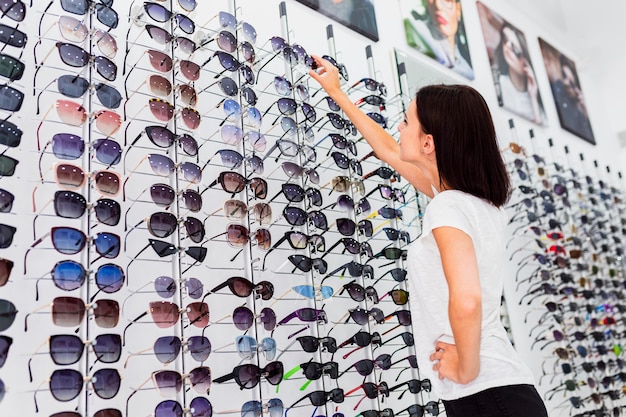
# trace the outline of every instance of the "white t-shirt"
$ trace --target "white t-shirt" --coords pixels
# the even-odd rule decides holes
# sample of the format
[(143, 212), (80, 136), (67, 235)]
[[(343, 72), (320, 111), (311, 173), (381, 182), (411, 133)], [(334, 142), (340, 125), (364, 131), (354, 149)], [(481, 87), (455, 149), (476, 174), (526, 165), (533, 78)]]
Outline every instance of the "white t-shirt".
[[(422, 235), (409, 247), (407, 260), (409, 299), (415, 338), (416, 355), (421, 376), (431, 379), (434, 391), (441, 399), (451, 400), (471, 395), (489, 388), (517, 384), (534, 384), (534, 379), (530, 370), (521, 360), (512, 346), (500, 319), (502, 287), (502, 274), (505, 255), (505, 235), (507, 214), (486, 201), (466, 193), (454, 190), (447, 190), (436, 195), (428, 205), (424, 218)], [(429, 359), (438, 340), (448, 343), (454, 343), (448, 315), (448, 287), (443, 271), (440, 254), (431, 230), (444, 226), (455, 227), (472, 237), (478, 263), (482, 295), (482, 322), (480, 356), (480, 372), (476, 379), (465, 385), (458, 384), (446, 379), (440, 380), (432, 367), (434, 363)]]

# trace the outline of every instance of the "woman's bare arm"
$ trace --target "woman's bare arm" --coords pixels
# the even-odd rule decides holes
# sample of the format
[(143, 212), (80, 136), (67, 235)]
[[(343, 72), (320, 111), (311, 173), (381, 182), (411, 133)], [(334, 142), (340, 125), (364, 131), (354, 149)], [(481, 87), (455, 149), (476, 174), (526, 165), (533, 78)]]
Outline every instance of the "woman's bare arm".
[(310, 76), (317, 81), (331, 98), (336, 102), (372, 148), (377, 158), (387, 163), (418, 190), (428, 196), (433, 198), (433, 193), (429, 182), (419, 168), (412, 164), (401, 160), (399, 145), (393, 137), (355, 105), (341, 88), (337, 68), (329, 62), (317, 56), (312, 56), (318, 64), (318, 70), (309, 72)]

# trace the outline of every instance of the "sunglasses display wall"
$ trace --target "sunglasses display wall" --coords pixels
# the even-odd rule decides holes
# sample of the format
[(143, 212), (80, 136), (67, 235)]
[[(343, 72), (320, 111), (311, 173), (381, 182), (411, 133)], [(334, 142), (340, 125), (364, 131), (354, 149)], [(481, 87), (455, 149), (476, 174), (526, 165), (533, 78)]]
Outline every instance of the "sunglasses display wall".
[(253, 18), (270, 14), (254, 1), (157, 1), (85, 0), (19, 1), (0, 1), (3, 76), (0, 171), (0, 196), (2, 203), (0, 278), (0, 410), (24, 410), (25, 415), (118, 417), (152, 415), (158, 417), (230, 415), (408, 416), (439, 415), (444, 408), (430, 392), (430, 381), (421, 377), (415, 360), (404, 264), (409, 243), (418, 236), (424, 198), (372, 154), (356, 130), (306, 72), (315, 65), (309, 53), (323, 56), (339, 68), (346, 91), (374, 120), (393, 133), (403, 118), (405, 99), (386, 90), (394, 83), (377, 78), (377, 72), (344, 63), (336, 51), (331, 27), (314, 51), (290, 39), (286, 3), (279, 3), (273, 23)]
[(527, 147), (520, 145), (511, 120), (513, 141), (503, 150), (515, 188), (509, 207), (512, 238), (507, 244), (511, 263), (510, 276), (514, 276), (516, 295), (509, 303), (516, 303), (523, 313), (519, 331), (527, 338), (530, 351), (542, 359), (539, 382), (545, 399), (555, 414), (582, 416), (623, 416), (624, 392), (624, 347), (626, 343), (623, 320), (625, 291), (624, 241), (626, 237), (626, 196), (622, 188), (609, 182), (610, 169), (602, 170), (597, 162), (585, 161), (582, 154), (577, 158), (570, 157), (568, 147), (557, 153), (548, 140), (550, 155), (540, 153), (532, 129)]

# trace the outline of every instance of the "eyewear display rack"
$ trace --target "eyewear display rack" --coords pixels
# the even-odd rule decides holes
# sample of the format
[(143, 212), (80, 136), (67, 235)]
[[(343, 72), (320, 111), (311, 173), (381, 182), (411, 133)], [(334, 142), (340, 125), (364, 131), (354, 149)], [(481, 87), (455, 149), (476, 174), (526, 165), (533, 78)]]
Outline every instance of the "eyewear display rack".
[[(39, 0), (2, 3), (3, 72), (1, 141), (2, 253), (0, 297), (0, 411), (67, 417), (262, 415), (388, 416), (400, 413), (437, 415), (444, 410), (416, 369), (404, 266), (407, 245), (417, 237), (424, 198), (372, 155), (352, 125), (307, 75), (312, 60), (289, 26), (285, 2), (271, 13), (254, 1), (138, 1)], [(364, 52), (369, 71), (342, 63), (331, 27), (326, 28), (327, 51), (311, 51), (338, 64), (346, 91), (391, 133), (402, 119), (406, 97), (385, 91), (397, 83), (377, 79), (370, 47)]]

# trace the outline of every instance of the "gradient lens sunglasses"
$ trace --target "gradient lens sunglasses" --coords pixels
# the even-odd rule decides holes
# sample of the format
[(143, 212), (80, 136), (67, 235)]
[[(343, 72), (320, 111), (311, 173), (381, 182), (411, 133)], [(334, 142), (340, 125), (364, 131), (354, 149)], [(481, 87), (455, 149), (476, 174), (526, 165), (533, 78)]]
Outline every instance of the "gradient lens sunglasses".
[(309, 322), (328, 323), (328, 319), (325, 311), (312, 308), (308, 307), (304, 307), (296, 310), (286, 316), (281, 320), (277, 323), (277, 327), (283, 325), (296, 318), (304, 322)]
[[(162, 23), (168, 22), (174, 20), (177, 27), (181, 29), (184, 33), (191, 34), (195, 33), (195, 24), (188, 16), (178, 13), (174, 13), (160, 4), (152, 2), (144, 2), (143, 8), (145, 12), (150, 18), (157, 22)], [(143, 13), (140, 15), (135, 17), (135, 19), (141, 19)]]
[(2, 0), (0, 3), (0, 11), (3, 17), (6, 16), (15, 21), (20, 22), (24, 20), (26, 13), (26, 6), (24, 2), (20, 0)]
[(156, 339), (152, 347), (147, 349), (144, 349), (136, 353), (130, 353), (124, 364), (125, 369), (131, 356), (150, 355), (154, 354), (158, 361), (165, 365), (172, 363), (178, 356), (183, 349), (190, 354), (193, 359), (199, 362), (203, 362), (207, 360), (212, 350), (212, 345), (208, 338), (204, 336), (191, 336), (183, 340), (177, 336), (163, 336)]
[(95, 122), (96, 128), (103, 134), (107, 136), (112, 136), (120, 129), (122, 122), (122, 117), (118, 114), (109, 110), (100, 110), (94, 113), (88, 114), (85, 108), (79, 103), (68, 100), (58, 99), (46, 112), (42, 118), (37, 128), (37, 139), (40, 144), (39, 133), (43, 124), (46, 120), (48, 115), (53, 108), (56, 108), (57, 114), (61, 123), (73, 126), (82, 126), (89, 118), (89, 123)]
[(224, 233), (221, 233), (210, 238), (206, 241), (210, 241), (221, 236), (226, 236), (226, 241), (229, 246), (236, 248), (244, 248), (251, 240), (255, 240), (257, 245), (260, 250), (268, 250), (271, 246), (271, 235), (268, 229), (260, 228), (252, 232), (247, 228), (240, 224), (229, 224)]
[(294, 265), (294, 270), (297, 269), (303, 272), (309, 272), (313, 269), (317, 270), (321, 274), (325, 274), (328, 269), (328, 264), (324, 259), (320, 258), (311, 258), (307, 256), (303, 255), (290, 255), (287, 260)]
[[(104, 363), (114, 363), (120, 360), (122, 348), (120, 335), (106, 333), (95, 336), (94, 340), (85, 341), (76, 335), (68, 334), (63, 334), (51, 335), (48, 339), (49, 354), (53, 362), (57, 365), (65, 366), (77, 363), (82, 357), (86, 347), (90, 348), (96, 356), (97, 361)], [(31, 369), (31, 364), (33, 357), (28, 360), (28, 366), (30, 381), (31, 383), (33, 380)], [(39, 350), (38, 348), (35, 355)]]
[[(222, 209), (227, 219), (236, 221), (246, 219), (249, 213), (254, 216), (254, 220), (261, 225), (267, 225), (271, 224), (272, 218), (272, 213), (271, 206), (266, 203), (257, 203), (249, 207), (245, 202), (234, 199), (230, 199), (225, 201)], [(215, 212), (210, 214), (212, 215), (217, 213)]]
[[(96, 71), (100, 76), (109, 81), (114, 81), (117, 77), (117, 73), (118, 69), (116, 64), (112, 60), (105, 56), (96, 56), (91, 54), (81, 47), (71, 43), (62, 42), (58, 42), (54, 45), (58, 49), (59, 56), (62, 62), (67, 65), (76, 68), (81, 68), (89, 65), (93, 65)], [(54, 46), (37, 65), (33, 79), (33, 85), (36, 85), (36, 78), (39, 71), (42, 68), (54, 49)]]
[(235, 367), (232, 372), (228, 374), (215, 379), (214, 383), (223, 383), (232, 379), (234, 379), (241, 389), (252, 389), (260, 382), (262, 375), (272, 385), (278, 385), (282, 379), (284, 371), (282, 362), (275, 361), (268, 363), (265, 367), (261, 368), (254, 364), (246, 364)]
[(188, 134), (177, 135), (165, 127), (157, 125), (151, 125), (144, 128), (144, 129), (133, 141), (128, 147), (127, 150), (138, 142), (141, 137), (146, 136), (153, 145), (165, 149), (171, 148), (175, 144), (177, 144), (179, 149), (185, 154), (189, 156), (197, 156), (198, 152), (199, 146), (195, 138)]
[[(88, 275), (94, 273), (95, 282), (99, 290), (109, 294), (117, 292), (121, 289), (125, 280), (125, 274), (123, 270), (120, 266), (111, 263), (101, 264), (95, 272), (86, 270), (80, 263), (70, 260), (64, 260), (56, 263), (50, 273), (52, 281), (57, 288), (66, 291), (72, 291), (81, 288), (85, 282)], [(42, 278), (36, 280), (36, 301), (39, 297), (39, 282)]]
[(256, 155), (253, 155), (245, 157), (240, 153), (233, 149), (222, 149), (217, 151), (214, 155), (209, 158), (203, 167), (203, 171), (208, 166), (215, 156), (219, 155), (222, 165), (230, 169), (238, 169), (246, 161), (246, 166), (252, 173), (263, 174), (264, 168), (264, 164), (262, 159)]
[(233, 311), (232, 315), (233, 323), (238, 330), (245, 331), (250, 329), (257, 319), (259, 320), (265, 330), (272, 331), (277, 325), (275, 312), (270, 308), (263, 308), (257, 316), (246, 306), (239, 306)]
[(226, 171), (220, 173), (216, 179), (206, 188), (202, 192), (201, 194), (207, 190), (219, 184), (223, 190), (234, 195), (243, 191), (246, 185), (248, 185), (256, 198), (263, 199), (267, 197), (267, 182), (263, 179), (258, 177), (247, 179), (237, 172), (231, 171)]
[(132, 320), (124, 329), (123, 334), (123, 342), (125, 345), (126, 337), (126, 332), (130, 326), (138, 322), (147, 315), (150, 315), (153, 323), (160, 328), (170, 328), (177, 324), (180, 317), (186, 313), (189, 323), (185, 327), (192, 325), (199, 328), (206, 328), (209, 324), (209, 305), (203, 302), (191, 302), (185, 308), (180, 308), (177, 303), (166, 301), (154, 301), (149, 303), (149, 309), (145, 311)]
[[(154, 417), (182, 417), (189, 415), (192, 417), (211, 417), (213, 414), (213, 410), (211, 402), (207, 399), (203, 397), (195, 397), (190, 401), (189, 406), (183, 409), (182, 405), (178, 402), (174, 400), (165, 400), (160, 402), (155, 408)], [(99, 417), (101, 416), (94, 415), (94, 417)]]
[[(55, 163), (49, 170), (43, 173), (42, 178), (42, 182), (48, 171), (53, 170), (55, 182), (59, 188), (66, 190), (77, 190), (82, 188), (88, 180), (93, 187), (101, 194), (107, 196), (114, 197), (118, 195), (120, 190), (121, 177), (117, 172), (108, 170), (97, 170), (89, 174), (84, 171), (82, 167), (73, 164), (65, 163)], [(33, 192), (34, 197), (37, 187), (34, 187)]]
[(371, 317), (379, 324), (384, 323), (385, 319), (385, 316), (381, 309), (377, 308), (373, 308), (369, 310), (358, 307), (354, 309), (349, 309), (347, 315), (346, 323), (351, 319), (355, 321), (357, 324), (364, 325), (368, 324)]
[(254, 27), (248, 23), (243, 21), (239, 23), (235, 16), (230, 13), (224, 11), (220, 11), (219, 13), (213, 16), (200, 26), (202, 27), (206, 27), (216, 18), (218, 18), (219, 25), (221, 28), (230, 30), (232, 33), (236, 33), (237, 29), (241, 29), (243, 37), (251, 43), (254, 44), (256, 43), (257, 33)]
[(248, 401), (242, 405), (241, 412), (241, 417), (257, 417), (263, 415), (266, 411), (270, 417), (283, 417), (284, 407), (282, 400), (276, 398), (272, 398), (265, 403), (255, 400)]
[(82, 195), (73, 191), (65, 191), (61, 190), (55, 192), (54, 197), (46, 203), (36, 215), (33, 220), (33, 232), (36, 240), (35, 224), (38, 217), (41, 216), (46, 207), (51, 203), (53, 203), (55, 215), (62, 218), (77, 219), (83, 216), (87, 210), (94, 212), (98, 221), (103, 224), (110, 226), (115, 226), (119, 223), (121, 216), (121, 205), (116, 201), (111, 199), (105, 198), (98, 199), (95, 203), (88, 204), (86, 198)]
[[(91, 32), (82, 21), (70, 16), (59, 16), (58, 21), (52, 24), (49, 28), (42, 32), (40, 27), (40, 39), (45, 38), (47, 34), (56, 24), (62, 37), (69, 42), (82, 43), (90, 36), (102, 54), (108, 58), (112, 59), (116, 56), (118, 49), (116, 39), (109, 33), (96, 28)], [(36, 48), (40, 42), (35, 45)]]
[(169, 212), (162, 211), (151, 214), (148, 218), (143, 219), (128, 230), (124, 240), (125, 247), (129, 234), (143, 223), (146, 223), (148, 230), (153, 237), (164, 238), (173, 234), (176, 230), (179, 224), (183, 224), (187, 233), (188, 238), (195, 243), (200, 243), (204, 239), (205, 231), (202, 221), (194, 217), (179, 218)]
[[(190, 189), (186, 189), (182, 191), (175, 191), (173, 187), (167, 184), (162, 183), (152, 184), (149, 188), (143, 190), (136, 199), (131, 199), (133, 202), (125, 213), (125, 225), (127, 225), (127, 219), (129, 211), (136, 202), (151, 202), (162, 208), (167, 209), (172, 206), (179, 196), (183, 208), (195, 213), (199, 212), (202, 208), (203, 201), (201, 196), (197, 191)], [(142, 195), (149, 192), (150, 200), (141, 200)]]
[(58, 133), (53, 135), (52, 139), (46, 143), (41, 151), (39, 161), (39, 169), (40, 177), (43, 177), (42, 164), (43, 156), (50, 145), (53, 154), (57, 159), (66, 160), (75, 160), (82, 157), (87, 146), (90, 149), (95, 159), (108, 167), (116, 165), (121, 161), (122, 155), (122, 148), (120, 144), (112, 139), (104, 138), (97, 139), (90, 143), (86, 144), (82, 137), (68, 133)]
[(180, 109), (176, 109), (174, 105), (166, 101), (159, 98), (150, 98), (147, 104), (138, 111), (135, 115), (129, 118), (134, 119), (147, 107), (149, 108), (153, 117), (159, 121), (166, 123), (173, 119), (179, 114), (180, 114), (184, 125), (189, 129), (194, 130), (198, 128), (201, 122), (201, 116), (198, 111), (190, 107), (184, 107)]
[(359, 302), (364, 301), (367, 297), (372, 303), (376, 304), (380, 301), (376, 289), (372, 286), (364, 287), (359, 284), (355, 280), (344, 285), (342, 290), (339, 294), (340, 296), (346, 291), (348, 291), (349, 296), (355, 301)]
[(58, 252), (65, 255), (72, 255), (77, 254), (83, 250), (88, 243), (93, 246), (100, 257), (111, 259), (115, 258), (119, 255), (121, 244), (119, 235), (108, 232), (100, 232), (93, 236), (88, 237), (85, 233), (78, 229), (70, 227), (52, 227), (50, 231), (35, 241), (26, 251), (24, 257), (24, 273), (26, 273), (26, 260), (29, 253), (50, 236), (54, 249)]
[(109, 109), (115, 109), (119, 107), (122, 101), (122, 97), (118, 90), (113, 87), (103, 83), (91, 83), (86, 79), (78, 75), (65, 74), (59, 77), (55, 80), (51, 81), (37, 96), (37, 113), (39, 113), (39, 100), (44, 91), (48, 91), (48, 87), (56, 81), (57, 89), (59, 93), (66, 97), (73, 98), (81, 98), (88, 91), (94, 92), (100, 103), (105, 107)]
[[(181, 60), (173, 61), (171, 57), (160, 51), (149, 49), (142, 54), (148, 54), (150, 64), (153, 70), (163, 73), (167, 73), (173, 70), (175, 64), (179, 64), (179, 71), (175, 75), (180, 74), (189, 81), (196, 81), (199, 79), (201, 72), (200, 66), (192, 61), (186, 60)], [(125, 84), (126, 85), (130, 75), (140, 62), (141, 57), (131, 68), (126, 75)]]
[[(58, 369), (53, 371), (48, 381), (50, 391), (52, 395), (57, 401), (64, 402), (68, 402), (73, 400), (79, 396), (85, 383), (89, 383), (91, 388), (97, 396), (103, 399), (110, 399), (115, 397), (119, 391), (121, 383), (121, 377), (118, 370), (113, 368), (104, 368), (95, 371), (93, 375), (86, 377), (78, 371), (71, 369)], [(41, 391), (41, 388), (37, 388), (33, 395), (36, 412), (38, 412), (39, 408), (36, 397), (37, 392)]]
[(28, 331), (28, 319), (32, 314), (39, 313), (42, 309), (51, 308), (51, 316), (53, 324), (62, 327), (76, 327), (80, 325), (87, 314), (93, 317), (97, 326), (104, 328), (112, 328), (116, 327), (119, 321), (120, 313), (120, 308), (119, 304), (116, 300), (102, 299), (89, 303), (85, 303), (85, 301), (80, 298), (68, 296), (55, 297), (51, 303), (44, 305), (29, 313), (25, 316), (24, 327), (25, 331)]
[(132, 259), (127, 266), (127, 270), (134, 261), (138, 259), (141, 254), (147, 249), (151, 247), (157, 255), (161, 258), (181, 253), (183, 252), (196, 261), (190, 265), (184, 272), (185, 272), (197, 262), (199, 263), (203, 262), (207, 254), (207, 248), (200, 246), (193, 246), (185, 248), (176, 246), (169, 242), (153, 239), (148, 239), (148, 244), (141, 249)]
[[(60, 0), (61, 7), (66, 12), (78, 15), (87, 15), (95, 12), (96, 17), (99, 21), (110, 29), (115, 29), (119, 22), (118, 14), (112, 8), (113, 0), (104, 0), (98, 3), (91, 0)], [(46, 14), (51, 4), (45, 9), (43, 15)]]
[(137, 172), (143, 161), (148, 160), (152, 173), (164, 177), (169, 177), (179, 169), (182, 174), (183, 179), (189, 183), (198, 184), (202, 179), (202, 170), (198, 165), (190, 162), (175, 163), (172, 159), (165, 155), (152, 153), (143, 157), (129, 173), (123, 183), (122, 189), (123, 193), (123, 198), (125, 201), (125, 188), (128, 181), (133, 174)]
[(266, 360), (271, 361), (275, 358), (277, 350), (276, 341), (270, 337), (265, 337), (259, 342), (253, 337), (246, 335), (241, 335), (236, 337), (234, 344), (240, 358), (245, 359), (254, 359), (258, 351), (260, 353), (262, 352)]
[[(159, 394), (164, 397), (176, 397), (181, 391), (186, 382), (190, 385), (193, 390), (199, 394), (207, 395), (210, 390), (212, 377), (210, 368), (206, 366), (200, 366), (193, 369), (188, 374), (183, 374), (177, 371), (171, 370), (161, 370), (153, 372), (152, 375), (136, 388), (128, 397), (126, 401), (126, 415), (128, 415), (129, 404), (132, 397), (148, 383), (152, 381), (154, 386)], [(172, 406), (169, 402), (167, 405)]]

